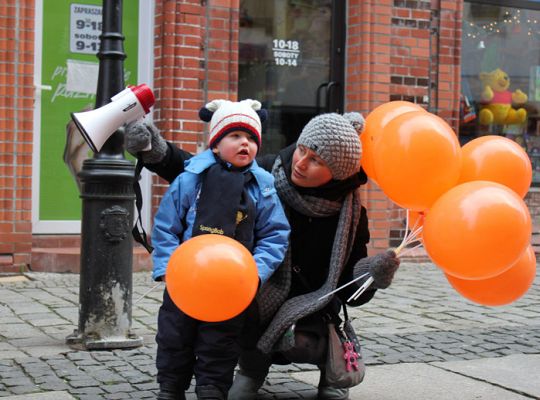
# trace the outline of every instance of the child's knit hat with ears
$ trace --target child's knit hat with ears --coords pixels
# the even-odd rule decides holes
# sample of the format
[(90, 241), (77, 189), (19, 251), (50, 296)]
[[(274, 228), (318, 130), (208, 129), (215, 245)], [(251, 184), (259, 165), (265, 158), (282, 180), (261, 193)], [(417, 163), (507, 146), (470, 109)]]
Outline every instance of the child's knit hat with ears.
[(267, 117), (267, 111), (261, 108), (261, 103), (256, 100), (247, 99), (239, 102), (234, 102), (218, 99), (210, 102), (200, 109), (199, 114), (200, 119), (206, 122), (210, 122), (209, 131), (209, 140), (208, 144), (210, 148), (216, 146), (219, 141), (229, 133), (233, 131), (243, 131), (249, 133), (254, 139), (260, 149), (261, 143), (261, 123), (265, 121)]

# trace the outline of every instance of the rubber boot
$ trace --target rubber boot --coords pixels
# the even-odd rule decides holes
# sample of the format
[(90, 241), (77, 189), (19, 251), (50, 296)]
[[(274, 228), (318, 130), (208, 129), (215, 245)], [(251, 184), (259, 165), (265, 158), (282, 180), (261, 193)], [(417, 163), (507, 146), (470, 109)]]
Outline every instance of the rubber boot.
[(264, 383), (264, 379), (256, 379), (245, 375), (240, 371), (236, 373), (233, 384), (229, 391), (228, 396), (228, 400), (256, 400), (258, 391)]
[(317, 399), (320, 400), (349, 400), (349, 389), (344, 389), (336, 388), (329, 386), (327, 382), (326, 382), (324, 369), (321, 369), (320, 382), (319, 380)]
[(318, 386), (318, 395), (317, 399), (322, 400), (349, 400), (349, 389), (341, 389), (335, 388), (328, 386)]

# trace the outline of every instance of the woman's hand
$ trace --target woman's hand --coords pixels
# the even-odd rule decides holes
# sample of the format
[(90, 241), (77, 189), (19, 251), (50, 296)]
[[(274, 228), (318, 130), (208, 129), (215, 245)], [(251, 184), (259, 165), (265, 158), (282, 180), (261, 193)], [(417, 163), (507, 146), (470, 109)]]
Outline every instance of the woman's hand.
[[(140, 155), (142, 157), (142, 161), (147, 164), (155, 164), (161, 162), (165, 156), (167, 151), (167, 145), (156, 126), (150, 122), (145, 122), (135, 121), (126, 126), (124, 138), (125, 146), (126, 150), (131, 154), (136, 157)], [(152, 149), (145, 151), (149, 146), (150, 144)]]
[(400, 265), (400, 261), (393, 250), (387, 250), (386, 252), (359, 260), (355, 266), (353, 271), (354, 277), (357, 277), (367, 273), (373, 278), (373, 282), (372, 286), (378, 289), (384, 289), (390, 286), (395, 273)]

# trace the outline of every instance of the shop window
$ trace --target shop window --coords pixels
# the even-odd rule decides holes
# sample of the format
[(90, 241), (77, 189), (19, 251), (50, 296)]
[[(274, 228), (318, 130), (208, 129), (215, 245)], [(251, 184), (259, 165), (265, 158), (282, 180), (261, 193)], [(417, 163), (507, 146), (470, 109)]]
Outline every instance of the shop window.
[(530, 157), (533, 168), (533, 186), (540, 187), (540, 3), (528, 1), (512, 1), (501, 5), (473, 2), (464, 2), (462, 38), (462, 74), (460, 120), (460, 139), (463, 144), (479, 136), (488, 135), (500, 135), (513, 139), (523, 147)]

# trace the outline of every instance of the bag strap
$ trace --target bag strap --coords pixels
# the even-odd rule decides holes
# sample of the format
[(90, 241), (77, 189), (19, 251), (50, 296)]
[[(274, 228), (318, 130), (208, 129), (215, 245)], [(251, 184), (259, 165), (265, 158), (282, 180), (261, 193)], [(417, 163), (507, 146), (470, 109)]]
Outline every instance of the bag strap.
[(348, 315), (347, 308), (345, 302), (342, 302), (342, 306), (344, 315), (344, 321), (348, 321), (349, 320)]
[(135, 195), (135, 203), (137, 211), (137, 217), (136, 221), (132, 230), (132, 235), (135, 241), (139, 243), (151, 254), (154, 249), (149, 243), (146, 233), (142, 224), (141, 213), (143, 201), (142, 197), (142, 193), (139, 182), (140, 177), (143, 166), (143, 163), (139, 155), (136, 163), (134, 180), (133, 187)]

